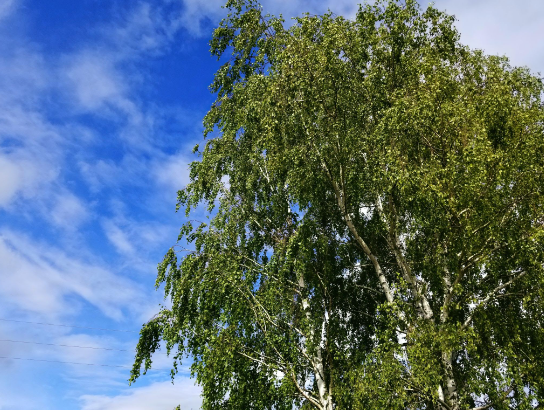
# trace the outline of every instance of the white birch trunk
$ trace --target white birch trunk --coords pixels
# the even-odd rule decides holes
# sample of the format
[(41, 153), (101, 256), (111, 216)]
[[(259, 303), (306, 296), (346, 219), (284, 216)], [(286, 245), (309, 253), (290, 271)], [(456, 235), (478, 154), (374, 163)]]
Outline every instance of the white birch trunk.
[[(325, 313), (322, 324), (320, 341), (315, 350), (315, 354), (308, 354), (308, 355), (312, 361), (312, 364), (315, 370), (314, 373), (318, 389), (319, 399), (321, 406), (321, 410), (333, 410), (332, 393), (325, 377), (325, 368), (323, 358), (323, 351), (326, 341), (326, 327), (328, 319), (328, 315), (326, 311)], [(308, 298), (302, 298), (302, 306), (309, 324), (310, 334), (311, 339), (314, 339), (315, 335), (315, 326), (312, 325), (312, 320)], [(305, 283), (302, 274), (299, 279), (299, 285), (301, 289), (305, 289)]]

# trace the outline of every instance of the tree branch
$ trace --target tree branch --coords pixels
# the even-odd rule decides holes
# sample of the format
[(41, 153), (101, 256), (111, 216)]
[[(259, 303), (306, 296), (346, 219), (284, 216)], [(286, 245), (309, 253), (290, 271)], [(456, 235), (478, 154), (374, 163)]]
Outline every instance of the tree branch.
[(526, 275), (526, 271), (522, 271), (521, 273), (507, 282), (497, 287), (487, 294), (488, 295), (475, 306), (471, 314), (467, 318), (463, 324), (461, 328), (462, 330), (466, 329), (472, 320), (475, 313), (477, 309), (484, 306), (499, 292), (520, 278)]
[(428, 320), (433, 317), (433, 312), (427, 299), (420, 291), (416, 280), (406, 259), (402, 253), (398, 234), (396, 226), (398, 217), (396, 210), (391, 198), (389, 202), (389, 209), (391, 216), (391, 221), (388, 221), (383, 210), (383, 208), (378, 197), (377, 204), (378, 212), (383, 215), (384, 223), (388, 225), (389, 245), (393, 251), (396, 259), (405, 279), (410, 286), (413, 294), (418, 299), (417, 304), (423, 317)]
[(324, 161), (322, 161), (322, 165), (326, 172), (333, 186), (338, 205), (342, 213), (342, 215), (350, 231), (357, 243), (371, 261), (374, 267), (377, 276), (388, 303), (393, 303), (394, 299), (387, 280), (379, 263), (376, 257), (363, 239), (359, 234), (347, 210), (345, 199), (345, 193), (341, 192), (329, 169)]
[[(260, 364), (274, 370), (279, 370), (271, 364), (259, 359), (253, 357), (241, 351), (237, 351), (237, 353), (249, 359), (250, 360)], [(285, 366), (280, 362), (276, 362), (275, 364), (281, 369), (285, 369)]]
[[(497, 403), (493, 402), (492, 402), (482, 406), (473, 408), (470, 410), (484, 410), (488, 409)], [(513, 384), (508, 390), (504, 392), (503, 397), (504, 398), (500, 399), (501, 402), (507, 399), (508, 395), (513, 391), (514, 387)]]
[(304, 398), (305, 398), (311, 403), (315, 406), (320, 409), (322, 409), (322, 407), (318, 401), (310, 396), (307, 391), (300, 386), (293, 371), (291, 371), (290, 374), (295, 386), (299, 391)]

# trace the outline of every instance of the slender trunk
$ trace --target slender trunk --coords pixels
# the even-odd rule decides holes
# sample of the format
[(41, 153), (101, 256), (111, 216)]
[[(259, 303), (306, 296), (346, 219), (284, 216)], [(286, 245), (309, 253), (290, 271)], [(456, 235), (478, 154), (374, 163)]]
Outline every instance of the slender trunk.
[[(445, 402), (450, 406), (450, 410), (459, 410), (459, 400), (457, 388), (453, 373), (453, 353), (450, 351), (442, 351), (442, 356), (441, 358), (444, 369), (444, 387), (440, 386), (439, 391), (439, 396), (442, 394), (441, 400)], [(452, 285), (452, 275), (445, 262), (444, 265), (444, 302), (441, 310), (440, 321), (443, 325), (448, 321), (450, 305), (453, 295), (455, 285), (461, 280), (461, 273), (458, 273), (457, 277), (454, 283)], [(444, 254), (447, 254), (447, 247), (445, 247)]]
[(316, 376), (320, 402), (323, 410), (333, 410), (332, 395), (328, 387), (324, 377), (324, 370), (322, 354), (322, 348), (319, 346), (316, 353), (316, 367), (319, 369)]
[[(325, 311), (321, 333), (320, 341), (316, 347), (314, 354), (309, 354), (312, 361), (312, 365), (315, 369), (314, 373), (318, 389), (319, 399), (321, 406), (321, 410), (333, 410), (333, 406), (331, 386), (327, 382), (325, 374), (325, 366), (323, 358), (323, 351), (326, 341), (326, 323), (328, 320), (328, 316)], [(309, 324), (309, 327), (311, 339), (314, 339), (315, 335), (315, 327), (312, 323), (312, 319), (311, 315), (309, 302), (307, 298), (302, 298), (302, 306)], [(305, 287), (305, 282), (302, 273), (299, 279), (299, 287), (304, 290)]]
[(444, 400), (450, 406), (450, 410), (459, 410), (459, 400), (457, 388), (453, 373), (453, 357), (452, 352), (442, 352), (442, 360), (445, 372)]

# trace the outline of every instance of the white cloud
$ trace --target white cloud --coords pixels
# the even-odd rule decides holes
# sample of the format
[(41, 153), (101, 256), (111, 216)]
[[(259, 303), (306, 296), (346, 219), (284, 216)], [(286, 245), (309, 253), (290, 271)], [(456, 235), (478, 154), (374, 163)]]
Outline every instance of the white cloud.
[(176, 379), (175, 384), (172, 385), (171, 381), (154, 383), (149, 386), (128, 388), (125, 393), (116, 396), (94, 395), (85, 395), (81, 396), (82, 406), (82, 410), (141, 410), (164, 409), (172, 409), (179, 405), (183, 410), (198, 409), (201, 407), (200, 388), (194, 385), (194, 381), (188, 378), (181, 377)]
[(99, 309), (105, 316), (118, 320), (122, 318), (125, 311), (140, 311), (144, 296), (136, 284), (97, 265), (71, 257), (61, 250), (32, 241), (28, 238), (11, 232), (3, 232), (0, 236), (0, 272), (2, 272), (2, 285), (0, 293), (4, 309), (10, 307), (22, 309), (27, 312), (34, 312), (47, 317), (60, 317), (68, 314), (72, 315), (77, 313), (72, 298), (76, 296)]
[(9, 16), (13, 11), (18, 1), (14, 0), (0, 0), (0, 21), (5, 18)]
[[(104, 188), (122, 184), (141, 186), (149, 181), (148, 167), (154, 167), (148, 159), (164, 156), (157, 140), (155, 125), (164, 110), (154, 108), (148, 110), (137, 91), (145, 80), (138, 65), (144, 58), (167, 50), (179, 28), (179, 7), (172, 13), (164, 4), (141, 2), (112, 21), (93, 31), (92, 38), (73, 53), (46, 56), (36, 47), (23, 38), (0, 39), (0, 70), (3, 74), (0, 79), (0, 171), (4, 177), (0, 179), (0, 207), (14, 212), (22, 202), (27, 215), (32, 215), (31, 207), (40, 208), (39, 215), (54, 215), (46, 220), (59, 225), (63, 216), (70, 212), (84, 216), (88, 212), (80, 198), (59, 198), (57, 192), (66, 190), (63, 178), (68, 155), (75, 156), (83, 176), (95, 194)], [(82, 150), (82, 146), (99, 143), (104, 135), (97, 136), (78, 123), (80, 113), (95, 115), (98, 121), (106, 120), (112, 126), (107, 137), (119, 144), (118, 150), (127, 149), (121, 160), (97, 159)], [(61, 113), (63, 125), (49, 119), (50, 114), (57, 116)]]
[[(262, 0), (262, 5), (264, 14), (268, 14), (277, 15), (282, 14), (285, 19), (287, 25), (291, 25), (291, 18), (299, 16), (303, 13), (322, 14), (330, 10), (338, 15), (342, 15), (348, 18), (353, 18), (358, 8), (358, 2), (350, 0), (335, 0), (315, 1), (311, 2), (298, 0)], [(211, 32), (203, 32), (201, 23), (207, 19), (215, 26), (222, 17), (226, 16), (227, 11), (221, 7), (225, 4), (225, 0), (213, 0), (209, 1), (193, 0), (183, 0), (184, 7), (180, 19), (181, 24), (192, 34), (196, 36), (211, 36)]]
[(128, 154), (123, 156), (122, 160), (117, 161), (92, 158), (87, 161), (80, 161), (78, 164), (79, 169), (85, 181), (94, 192), (98, 192), (105, 188), (112, 187), (118, 188), (123, 185), (129, 185), (133, 187), (141, 185), (146, 175), (145, 170), (145, 162), (137, 158), (133, 155)]
[(29, 107), (33, 105), (44, 96), (40, 94), (51, 85), (51, 73), (48, 68), (43, 56), (35, 47), (15, 38), (0, 38), (0, 51), (2, 55), (0, 62), (0, 67), (2, 71), (2, 75), (0, 78), (0, 87), (3, 91), (0, 97), (0, 101), (9, 101)]
[(74, 136), (77, 142), (77, 132), (82, 131), (82, 127), (71, 127), (55, 125), (48, 120), (45, 107), (51, 108), (50, 102), (44, 105), (44, 101), (52, 90), (53, 76), (40, 53), (23, 43), (12, 40), (0, 39), (0, 70), (2, 74), (0, 78), (0, 175), (0, 208), (21, 212), (21, 204), (25, 210), (33, 204), (39, 202), (43, 210), (43, 200), (47, 198), (50, 202), (59, 190), (53, 185), (60, 173), (59, 166), (64, 156), (63, 152), (68, 136)]
[[(473, 48), (480, 48), (489, 54), (507, 55), (515, 65), (527, 65), (534, 71), (544, 72), (544, 42), (538, 40), (544, 36), (544, 2), (540, 0), (525, 0), (521, 2), (515, 2), (508, 0), (482, 0), (478, 1), (468, 0), (435, 0), (436, 7), (456, 16), (458, 20), (456, 24), (460, 30), (463, 42)], [(263, 12), (277, 15), (281, 13), (289, 25), (289, 18), (305, 13), (322, 14), (328, 10), (348, 18), (354, 18), (361, 1), (341, 0), (328, 0), (317, 2), (282, 0), (262, 0)], [(204, 2), (197, 0), (183, 0), (184, 9), (180, 19), (183, 26), (194, 35), (210, 36), (212, 32), (203, 34), (201, 24), (206, 19), (210, 19), (214, 26), (227, 12), (220, 7), (226, 2), (219, 0)], [(428, 3), (422, 0), (422, 4)]]
[(178, 11), (168, 12), (169, 8), (162, 2), (139, 2), (132, 8), (97, 30), (99, 36), (73, 54), (66, 55), (61, 63), (59, 80), (68, 79), (67, 90), (73, 93), (80, 108), (84, 110), (101, 112), (108, 106), (127, 114), (132, 125), (139, 125), (152, 120), (145, 115), (136, 96), (131, 93), (134, 88), (143, 84), (145, 75), (142, 71), (137, 69), (137, 65), (152, 56), (160, 55), (167, 51), (180, 27)]
[(58, 176), (58, 170), (55, 164), (60, 153), (59, 140), (59, 135), (58, 131), (50, 127), (38, 113), (30, 111), (23, 107), (13, 107), (11, 102), (4, 104), (0, 100), (0, 142), (3, 142), (3, 146), (0, 150), (0, 171), (2, 175), (0, 182), (0, 207), (8, 207), (17, 197), (26, 198), (32, 198), (40, 194), (41, 188), (53, 181)]
[(120, 54), (160, 53), (164, 48), (168, 46), (168, 43), (179, 28), (179, 24), (175, 16), (167, 14), (159, 2), (155, 2), (154, 7), (149, 3), (139, 2), (127, 15), (123, 16), (122, 21), (116, 21), (114, 25), (103, 27), (103, 35), (110, 38)]
[(315, 1), (311, 2), (299, 0), (298, 1), (282, 0), (265, 0), (262, 2), (265, 13), (269, 13), (277, 15), (282, 13), (286, 20), (295, 17), (300, 16), (304, 13), (317, 14), (322, 14), (328, 12), (329, 10), (338, 15), (341, 15), (347, 18), (354, 18), (360, 2), (349, 0), (335, 0)]
[(96, 51), (86, 50), (72, 57), (70, 62), (67, 65), (65, 73), (67, 78), (71, 81), (79, 106), (84, 109), (91, 110), (96, 110), (103, 107), (107, 103), (119, 105), (123, 102), (125, 93), (127, 88), (123, 76), (114, 68), (114, 62), (110, 60), (108, 53), (98, 50)]
[[(211, 0), (207, 1), (193, 0), (183, 0), (184, 8), (180, 17), (180, 21), (184, 28), (194, 35), (199, 36), (204, 35), (201, 28), (201, 24), (204, 19), (209, 19), (213, 21), (217, 21), (227, 13), (222, 7), (226, 2), (222, 0)], [(212, 33), (206, 33), (207, 35)]]
[(90, 215), (88, 210), (81, 200), (72, 193), (67, 192), (58, 195), (55, 199), (55, 203), (51, 212), (51, 219), (57, 226), (70, 231), (74, 231), (84, 222), (88, 219)]
[(478, 1), (462, 0), (437, 0), (435, 6), (439, 9), (444, 9), (449, 13), (455, 15), (458, 20), (456, 24), (461, 34), (461, 41), (470, 47), (483, 49), (487, 54), (507, 55), (514, 65), (527, 65), (534, 71), (540, 71), (544, 73), (544, 43), (540, 40), (544, 35), (544, 3), (540, 0), (527, 0), (515, 2), (507, 0), (482, 0)]
[(185, 154), (177, 154), (169, 157), (161, 161), (157, 161), (153, 173), (157, 182), (163, 187), (167, 189), (174, 195), (179, 190), (184, 188), (190, 182), (189, 175), (190, 172), (189, 165), (192, 160)]
[(114, 209), (116, 216), (112, 218), (102, 218), (101, 224), (108, 241), (112, 244), (116, 251), (121, 257), (125, 268), (130, 268), (133, 273), (138, 272), (143, 273), (147, 277), (156, 273), (156, 264), (158, 260), (164, 253), (175, 241), (177, 234), (177, 226), (149, 221), (145, 221), (128, 218), (124, 215), (125, 210), (123, 205), (119, 206), (116, 200), (113, 207), (119, 207), (119, 209)]
[[(59, 61), (57, 77), (60, 89), (70, 115), (85, 113), (93, 115), (99, 120), (107, 120), (116, 127), (110, 137), (118, 140), (127, 151), (155, 155), (157, 150), (154, 138), (157, 118), (161, 111), (153, 111), (140, 94), (147, 80), (144, 68), (149, 58), (163, 54), (170, 47), (179, 28), (175, 18), (166, 12), (167, 8), (160, 2), (155, 3), (139, 2), (132, 8), (119, 15), (112, 22), (102, 25), (95, 33), (95, 38), (84, 44), (74, 53), (64, 55)], [(104, 161), (98, 164), (111, 168), (111, 163)], [(142, 164), (137, 159), (137, 163), (127, 164), (137, 168)], [(88, 162), (85, 166), (93, 168)], [(109, 179), (114, 175), (108, 174)]]
[(22, 175), (22, 169), (16, 164), (4, 157), (0, 157), (0, 174), (2, 175), (2, 179), (0, 181), (0, 206), (4, 205), (3, 206), (7, 205), (18, 190), (22, 183), (23, 176)]
[(125, 231), (121, 229), (118, 225), (111, 220), (104, 220), (103, 225), (104, 231), (108, 239), (114, 246), (119, 253), (128, 255), (129, 256), (134, 254), (135, 250), (131, 240), (129, 240), (129, 237)]

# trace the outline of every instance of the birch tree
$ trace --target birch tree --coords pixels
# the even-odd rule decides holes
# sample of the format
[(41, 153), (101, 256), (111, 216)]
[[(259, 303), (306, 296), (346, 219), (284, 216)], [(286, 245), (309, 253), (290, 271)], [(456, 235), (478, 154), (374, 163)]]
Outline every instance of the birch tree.
[[(281, 18), (267, 15), (251, 0), (229, 0), (230, 15), (217, 28), (210, 43), (213, 55), (226, 58), (210, 88), (218, 97), (204, 120), (206, 143), (191, 166), (191, 182), (179, 192), (178, 205), (189, 218), (180, 231), (179, 244), (190, 243), (192, 251), (169, 250), (158, 269), (157, 284), (173, 302), (142, 327), (131, 383), (152, 366), (152, 355), (163, 341), (174, 360), (173, 379), (182, 360), (190, 360), (192, 374), (203, 389), (203, 409), (437, 409), (441, 410), (532, 409), (544, 407), (544, 113), (542, 80), (527, 68), (511, 66), (506, 57), (490, 56), (461, 44), (452, 17), (431, 6), (422, 11), (415, 1), (384, 1), (361, 6), (354, 21), (329, 13), (321, 16), (303, 15), (288, 26)], [(189, 220), (198, 205), (205, 204), (210, 217), (205, 223)]]

